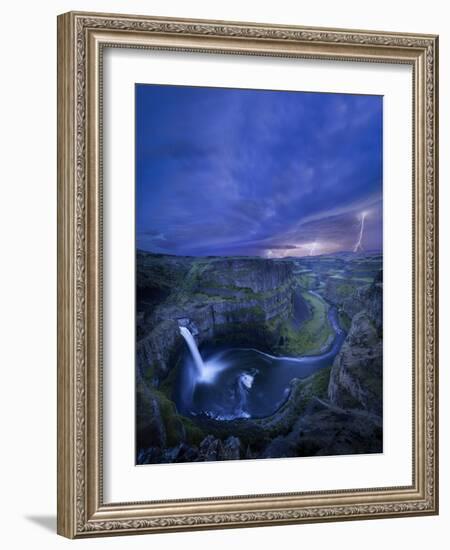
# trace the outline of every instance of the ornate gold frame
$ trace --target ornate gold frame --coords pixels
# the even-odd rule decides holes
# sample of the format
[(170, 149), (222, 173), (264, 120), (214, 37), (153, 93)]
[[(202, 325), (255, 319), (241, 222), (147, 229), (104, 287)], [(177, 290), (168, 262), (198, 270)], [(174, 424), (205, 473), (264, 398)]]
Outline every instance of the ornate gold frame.
[[(296, 27), (258, 24), (71, 12), (58, 17), (58, 533), (71, 538), (91, 536), (265, 525), (434, 514), (438, 512), (437, 377), (437, 251), (437, 147), (438, 37), (429, 35)], [(413, 68), (413, 118), (414, 122), (413, 181), (414, 336), (413, 351), (413, 484), (409, 486), (351, 490), (153, 502), (103, 504), (102, 493), (102, 203), (101, 121), (102, 50), (105, 46), (225, 53), (410, 64)]]

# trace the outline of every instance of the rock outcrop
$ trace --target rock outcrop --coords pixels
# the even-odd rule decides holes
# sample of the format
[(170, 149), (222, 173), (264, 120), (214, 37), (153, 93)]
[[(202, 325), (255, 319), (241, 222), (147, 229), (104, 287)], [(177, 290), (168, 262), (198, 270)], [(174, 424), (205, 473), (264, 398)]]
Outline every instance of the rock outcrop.
[(208, 435), (197, 445), (189, 445), (184, 442), (172, 447), (166, 449), (153, 446), (141, 451), (138, 461), (140, 464), (161, 463), (198, 462), (213, 461), (236, 460), (244, 458), (246, 454), (239, 439), (234, 436), (230, 436), (223, 441), (219, 438), (212, 435)]
[(361, 311), (365, 311), (371, 318), (380, 333), (382, 329), (382, 270), (379, 270), (371, 283), (365, 283), (359, 279), (347, 279), (342, 276), (333, 276), (327, 278), (323, 292), (323, 296), (330, 302), (340, 307), (350, 319), (355, 315)]
[(290, 432), (285, 436), (277, 436), (271, 441), (262, 454), (262, 458), (354, 454), (378, 452), (382, 451), (382, 426), (379, 418), (364, 411), (347, 411), (318, 398), (313, 397), (303, 413), (294, 424)]
[(342, 305), (343, 310), (352, 320), (347, 337), (340, 351), (336, 357), (330, 375), (330, 380), (328, 390), (328, 398), (331, 403), (345, 409), (360, 409), (382, 417), (382, 382), (383, 378), (382, 349), (382, 271), (379, 271), (372, 284), (361, 287), (355, 290), (349, 298), (343, 300)]
[[(291, 316), (294, 302), (294, 289), (293, 265), (288, 262), (249, 258), (207, 259), (187, 259), (175, 261), (169, 257), (169, 261), (176, 265), (177, 275), (168, 281), (164, 276), (166, 256), (157, 258), (140, 253), (137, 261), (144, 263), (140, 267), (140, 293), (145, 296), (146, 290), (144, 273), (148, 266), (164, 280), (164, 293), (170, 289), (169, 295), (146, 315), (146, 326), (137, 332), (145, 335), (138, 340), (136, 350), (136, 361), (142, 375), (156, 387), (167, 374), (183, 343), (179, 331), (179, 319), (188, 319), (196, 329), (196, 337), (198, 344), (218, 338), (235, 344), (252, 345), (266, 343), (268, 351), (275, 343), (278, 336), (274, 320), (281, 321)], [(297, 293), (296, 298), (297, 310), (302, 299)], [(150, 261), (146, 256), (152, 257)]]
[[(137, 334), (136, 357), (137, 460), (138, 464), (155, 463), (212, 461), (279, 457), (382, 452), (382, 274), (378, 257), (343, 254), (335, 257), (270, 260), (259, 258), (187, 258), (138, 253), (137, 264)], [(334, 304), (346, 320), (347, 337), (333, 364), (304, 379), (292, 379), (287, 399), (274, 414), (268, 417), (223, 421), (200, 415), (193, 418), (180, 415), (170, 397), (171, 371), (185, 346), (179, 330), (180, 325), (187, 326), (199, 345), (206, 342), (256, 347), (260, 350), (282, 355), (289, 331), (306, 334), (308, 325), (313, 324), (315, 335), (321, 325), (312, 314), (319, 307), (311, 305), (311, 288)], [(326, 308), (322, 316), (326, 321)]]
[(331, 403), (345, 409), (361, 409), (378, 415), (382, 415), (382, 344), (375, 325), (369, 316), (363, 311), (354, 316), (349, 333), (339, 353), (336, 357), (331, 371), (328, 392), (328, 398)]
[(383, 313), (383, 299), (382, 295), (383, 291), (383, 277), (381, 269), (371, 284), (356, 288), (350, 297), (343, 300), (342, 307), (346, 314), (351, 318), (361, 311), (365, 311), (374, 324), (379, 335), (382, 333)]

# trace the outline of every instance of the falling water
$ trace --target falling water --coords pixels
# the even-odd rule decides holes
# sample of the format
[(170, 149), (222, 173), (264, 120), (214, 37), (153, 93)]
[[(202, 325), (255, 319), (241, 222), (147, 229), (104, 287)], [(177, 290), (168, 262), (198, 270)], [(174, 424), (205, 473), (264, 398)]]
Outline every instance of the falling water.
[(192, 334), (188, 328), (184, 326), (179, 326), (180, 332), (187, 344), (193, 359), (195, 366), (195, 371), (190, 378), (190, 384), (194, 386), (199, 382), (208, 384), (213, 382), (216, 376), (224, 367), (219, 361), (215, 360), (205, 362), (200, 353), (195, 340)]
[(205, 364), (201, 356), (194, 338), (188, 328), (180, 325), (180, 332), (187, 344), (194, 360), (196, 368), (200, 375), (205, 369)]
[(331, 365), (345, 338), (346, 334), (339, 324), (339, 316), (336, 307), (330, 306), (328, 312), (328, 319), (335, 335), (333, 341), (316, 355), (305, 355), (298, 357), (285, 357), (273, 356), (263, 351), (252, 348), (230, 348), (215, 350), (211, 347), (206, 347), (201, 356), (191, 332), (185, 327), (180, 327), (180, 331), (190, 352), (179, 372), (175, 389), (174, 400), (180, 413), (190, 416), (205, 416), (219, 420), (231, 420), (247, 418), (261, 418), (273, 414), (285, 401), (289, 395), (292, 379), (306, 378), (318, 370)]

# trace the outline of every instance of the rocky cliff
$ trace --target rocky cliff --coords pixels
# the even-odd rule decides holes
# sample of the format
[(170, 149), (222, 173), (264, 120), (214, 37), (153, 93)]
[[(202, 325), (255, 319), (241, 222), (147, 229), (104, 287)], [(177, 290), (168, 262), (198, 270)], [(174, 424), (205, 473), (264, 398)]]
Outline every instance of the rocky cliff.
[(342, 301), (342, 308), (351, 319), (360, 311), (365, 311), (373, 323), (379, 335), (382, 333), (383, 315), (383, 275), (381, 270), (379, 270), (372, 283), (367, 285), (359, 286), (355, 288), (351, 295)]
[[(138, 273), (142, 274), (138, 281), (138, 292), (140, 296), (156, 295), (163, 298), (157, 304), (154, 298), (151, 311), (138, 312), (139, 337), (137, 344), (137, 365), (143, 376), (155, 386), (166, 376), (183, 343), (178, 326), (189, 322), (199, 344), (218, 338), (225, 341), (246, 345), (265, 344), (269, 350), (276, 342), (277, 336), (276, 323), (286, 319), (292, 314), (294, 278), (291, 263), (252, 258), (202, 259), (184, 259), (176, 262), (169, 257), (149, 258), (141, 252), (138, 256)], [(164, 277), (167, 262), (176, 265), (178, 275), (171, 278)], [(155, 291), (155, 272), (160, 278), (160, 292)], [(296, 295), (296, 307), (302, 298)], [(147, 287), (153, 285), (150, 293)]]
[(328, 398), (331, 403), (345, 409), (362, 409), (381, 416), (382, 412), (382, 344), (375, 325), (366, 312), (362, 311), (354, 316), (349, 333), (339, 353), (336, 357), (331, 371), (328, 392)]
[(342, 407), (328, 400), (328, 386), (330, 369), (326, 368), (303, 380), (293, 379), (290, 385), (290, 397), (280, 409), (270, 417), (259, 419), (243, 419), (228, 421), (219, 421), (208, 418), (200, 418), (196, 420), (198, 432), (196, 442), (179, 439), (177, 443), (167, 447), (159, 446), (157, 438), (155, 446), (143, 448), (138, 457), (138, 463), (179, 462), (199, 462), (206, 461), (329, 455), (372, 453), (382, 452), (382, 419), (379, 415), (363, 409)]
[(377, 330), (381, 330), (382, 324), (382, 270), (377, 270), (373, 277), (357, 278), (359, 277), (347, 277), (341, 274), (337, 275), (331, 275), (325, 279), (322, 291), (323, 296), (330, 302), (340, 307), (346, 314), (351, 319), (354, 315), (363, 310), (367, 312), (377, 326)]
[[(253, 258), (185, 258), (139, 253), (137, 260), (137, 433), (138, 463), (201, 461), (382, 452), (382, 277), (379, 258), (353, 256), (276, 260)], [(348, 335), (333, 364), (302, 380), (292, 379), (288, 399), (277, 412), (268, 418), (221, 421), (205, 417), (187, 418), (180, 415), (170, 397), (170, 376), (185, 345), (179, 332), (179, 325), (187, 326), (199, 344), (217, 341), (233, 345), (253, 346), (274, 354), (301, 355), (306, 343), (320, 349), (318, 334), (326, 342), (329, 335), (326, 303), (320, 298), (320, 294), (338, 307), (348, 323)]]
[(294, 307), (297, 311), (303, 307), (307, 312), (309, 307), (298, 292), (294, 292), (295, 282), (291, 263), (252, 258), (184, 258), (138, 253), (137, 260), (137, 343), (136, 348), (137, 414), (137, 435), (138, 445), (143, 441), (153, 441), (158, 449), (170, 448), (171, 441), (184, 441), (187, 429), (190, 440), (198, 438), (199, 431), (186, 419), (178, 415), (174, 405), (159, 388), (174, 367), (181, 351), (185, 349), (185, 343), (180, 334), (179, 325), (187, 326), (199, 344), (217, 340), (234, 345), (254, 346), (271, 351), (278, 342), (281, 323), (291, 317)]
[(347, 337), (340, 351), (336, 357), (331, 371), (328, 392), (328, 398), (331, 403), (346, 409), (362, 409), (382, 417), (382, 384), (383, 376), (382, 353), (382, 273), (380, 272), (372, 284), (361, 287), (354, 291), (352, 297), (344, 300), (342, 304), (343, 309), (352, 320)]

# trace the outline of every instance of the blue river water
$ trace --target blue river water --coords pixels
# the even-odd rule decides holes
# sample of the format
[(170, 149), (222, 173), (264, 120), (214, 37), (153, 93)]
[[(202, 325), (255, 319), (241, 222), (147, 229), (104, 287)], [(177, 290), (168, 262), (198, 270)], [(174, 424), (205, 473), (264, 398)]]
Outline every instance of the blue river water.
[(297, 357), (276, 357), (253, 348), (234, 348), (218, 349), (208, 348), (196, 350), (196, 345), (188, 330), (182, 329), (187, 345), (187, 351), (183, 356), (182, 363), (174, 390), (173, 397), (179, 411), (183, 414), (191, 416), (202, 415), (221, 420), (228, 420), (242, 418), (259, 418), (271, 415), (285, 402), (289, 394), (290, 382), (295, 378), (305, 378), (323, 368), (330, 366), (345, 340), (346, 334), (340, 325), (336, 308), (332, 305), (328, 311), (328, 319), (334, 331), (334, 337), (327, 349), (316, 355), (308, 355)]

